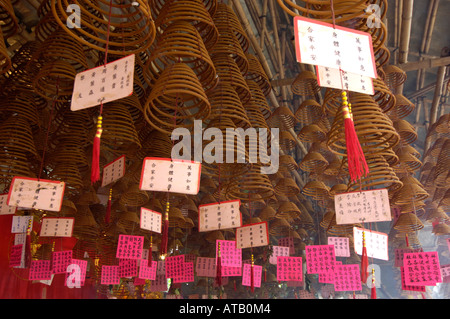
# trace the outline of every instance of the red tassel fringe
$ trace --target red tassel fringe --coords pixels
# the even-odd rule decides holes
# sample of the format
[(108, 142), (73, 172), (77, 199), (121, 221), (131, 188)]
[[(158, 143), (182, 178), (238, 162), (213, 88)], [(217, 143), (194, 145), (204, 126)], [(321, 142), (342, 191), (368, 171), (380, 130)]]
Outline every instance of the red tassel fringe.
[[(165, 255), (167, 253), (168, 239), (168, 233), (169, 223), (168, 218), (167, 216), (163, 223), (163, 227), (162, 234), (160, 251), (161, 255)], [(168, 214), (168, 212), (165, 213)]]
[(348, 168), (351, 181), (354, 182), (361, 179), (364, 176), (366, 176), (369, 170), (363, 151), (359, 142), (357, 134), (354, 126), (353, 119), (349, 118), (344, 119), (345, 131), (347, 154)]
[(217, 259), (216, 274), (216, 278), (215, 278), (217, 286), (219, 286), (219, 288), (222, 284), (222, 277), (221, 262), (221, 258), (219, 255)]
[(361, 261), (361, 280), (364, 284), (367, 281), (368, 277), (368, 271), (367, 269), (369, 264), (368, 261), (367, 251), (366, 247), (363, 247)]
[(253, 294), (254, 290), (254, 268), (252, 264), (251, 268), (251, 272), (250, 276), (251, 274), (250, 280), (251, 278), (251, 291)]
[(375, 284), (371, 289), (371, 299), (376, 299), (377, 297), (376, 289)]
[(148, 267), (151, 267), (152, 265), (152, 242), (150, 242), (149, 250), (148, 259)]

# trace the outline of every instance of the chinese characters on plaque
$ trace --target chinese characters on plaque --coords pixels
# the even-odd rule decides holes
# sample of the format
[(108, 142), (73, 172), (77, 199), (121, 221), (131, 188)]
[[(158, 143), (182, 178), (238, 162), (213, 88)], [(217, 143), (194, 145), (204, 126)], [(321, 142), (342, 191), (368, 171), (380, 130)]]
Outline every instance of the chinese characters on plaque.
[(42, 223), (40, 233), (40, 237), (71, 237), (73, 232), (74, 222), (75, 218), (71, 217), (62, 218), (54, 217), (42, 217)]
[(277, 256), (277, 281), (303, 281), (302, 266), (302, 257)]
[(405, 277), (405, 285), (419, 286), (424, 285), (428, 285), (432, 286), (439, 282), (442, 282), (442, 278), (441, 273), (439, 259), (437, 252), (433, 251), (434, 252), (427, 252), (405, 253), (403, 260), (403, 265)]
[(142, 253), (144, 241), (144, 237), (140, 236), (126, 235), (120, 234), (119, 237), (116, 254), (116, 258), (131, 259), (138, 259), (142, 258)]
[(269, 239), (268, 226), (267, 222), (262, 222), (258, 223), (246, 225), (236, 229), (236, 247), (241, 249), (243, 248), (258, 247), (268, 245)]
[(161, 233), (162, 229), (162, 214), (158, 212), (148, 209), (144, 207), (141, 207), (140, 224), (140, 228), (143, 229), (158, 233)]
[(13, 206), (8, 206), (7, 202), (8, 196), (8, 194), (1, 194), (0, 197), (0, 215), (6, 215), (15, 214), (17, 207)]
[(110, 163), (104, 166), (102, 174), (102, 184), (101, 186), (103, 187), (112, 183), (118, 180), (125, 175), (125, 155), (123, 155)]
[[(242, 276), (242, 285), (245, 286), (251, 286), (251, 264), (245, 264), (243, 265)], [(257, 265), (253, 265), (254, 287), (260, 288), (261, 284), (262, 270), (262, 266)]]
[(242, 223), (242, 218), (241, 213), (239, 209), (240, 205), (240, 200), (234, 200), (217, 203), (214, 203), (199, 205), (198, 209), (199, 211), (199, 231), (202, 232), (216, 230), (227, 229), (241, 227)]
[(388, 236), (387, 234), (357, 227), (353, 227), (354, 248), (356, 253), (359, 255), (362, 255), (363, 246), (362, 239), (362, 234), (364, 230), (365, 235), (365, 239), (367, 254), (368, 258), (374, 258), (384, 260), (388, 260)]
[(321, 66), (316, 66), (317, 77), (318, 85), (322, 87), (327, 87), (335, 89), (343, 90), (347, 90), (361, 93), (365, 94), (374, 95), (374, 90), (373, 81), (370, 77), (357, 74), (350, 73), (342, 70)]

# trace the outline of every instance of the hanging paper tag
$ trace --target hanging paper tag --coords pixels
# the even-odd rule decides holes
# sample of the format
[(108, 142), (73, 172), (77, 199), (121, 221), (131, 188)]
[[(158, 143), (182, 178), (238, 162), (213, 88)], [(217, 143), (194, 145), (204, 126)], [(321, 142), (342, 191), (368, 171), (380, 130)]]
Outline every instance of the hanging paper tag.
[(307, 270), (308, 274), (314, 274), (327, 273), (331, 268), (335, 266), (336, 262), (334, 247), (333, 245), (307, 245), (305, 248), (307, 266)]
[[(14, 245), (22, 245), (22, 247), (24, 247), (26, 246), (26, 242), (27, 234), (25, 233), (16, 233), (14, 239)], [(20, 265), (16, 266), (13, 267), (16, 268), (25, 268), (25, 249), (22, 249), (21, 254), (20, 261)]]
[(137, 260), (138, 259), (119, 259), (118, 272), (118, 276), (122, 278), (125, 277), (133, 277), (138, 275)]
[(216, 240), (216, 264), (219, 253), (218, 250), (220, 244), (221, 266), (224, 267), (242, 267), (242, 250), (236, 247), (236, 241), (220, 240)]
[(201, 205), (200, 204), (198, 208), (199, 212), (198, 222), (199, 220), (199, 232), (236, 228), (242, 226), (242, 218), (241, 213), (239, 209), (241, 203), (240, 200), (233, 200), (217, 203), (213, 203)]
[(139, 278), (151, 280), (155, 280), (156, 276), (156, 271), (158, 263), (157, 261), (152, 261), (151, 264), (153, 266), (149, 267), (148, 268), (148, 263), (146, 260), (142, 260), (140, 261), (139, 274)]
[(267, 222), (259, 222), (261, 223), (256, 223), (243, 226), (236, 229), (236, 247), (241, 249), (243, 248), (258, 247), (268, 245), (269, 241), (268, 225)]
[[(245, 286), (251, 286), (251, 264), (244, 264), (243, 268), (242, 281), (242, 285)], [(254, 287), (258, 288), (261, 287), (262, 267), (263, 266), (258, 265), (254, 265), (253, 268), (253, 274), (254, 278), (253, 279)]]
[(73, 252), (70, 250), (66, 251), (56, 251), (52, 252), (52, 273), (55, 274), (59, 274), (66, 273), (67, 267), (71, 264), (72, 260), (72, 256)]
[(216, 260), (215, 258), (203, 257), (198, 257), (196, 261), (196, 265), (195, 267), (197, 276), (214, 278), (216, 275)]
[(50, 217), (42, 217), (42, 223), (40, 233), (40, 237), (72, 237), (74, 222), (75, 218), (71, 217), (66, 218)]
[(33, 222), (33, 216), (13, 216), (12, 221), (11, 233), (26, 233), (29, 226), (30, 224), (30, 230), (32, 230)]
[(356, 227), (353, 228), (354, 247), (356, 254), (362, 255), (363, 246), (362, 239), (362, 232), (364, 231), (365, 235), (365, 239), (367, 254), (368, 258), (374, 258), (384, 260), (388, 260), (388, 235), (384, 233), (369, 230)]
[(349, 237), (328, 237), (328, 245), (333, 245), (335, 249), (335, 255), (341, 257), (350, 257), (349, 241)]
[(11, 246), (10, 253), (9, 267), (18, 267), (21, 265), (22, 257), (22, 253), (24, 245), (22, 244), (18, 244), (20, 245), (15, 245)]
[(52, 275), (51, 269), (51, 265), (50, 260), (32, 260), (30, 264), (29, 275), (29, 280), (50, 280)]
[(38, 209), (50, 211), (60, 211), (64, 194), (65, 186), (64, 182), (30, 178), (24, 177), (14, 177), (11, 183), (10, 191), (8, 197), (7, 205), (31, 209)]
[(125, 235), (121, 234), (119, 237), (117, 249), (116, 254), (116, 258), (131, 259), (140, 259), (142, 256), (142, 252), (144, 241), (144, 236), (139, 236)]
[(278, 260), (277, 257), (280, 256), (289, 256), (289, 252), (290, 248), (289, 247), (279, 246), (272, 246), (272, 253), (269, 259), (269, 263), (276, 265)]
[(357, 75), (361, 75), (373, 78), (377, 78), (377, 74), (371, 35), (365, 32), (338, 26), (307, 18), (296, 16), (294, 20), (295, 45), (297, 62), (343, 70)]
[(201, 163), (192, 161), (177, 160), (168, 158), (151, 158), (149, 157), (144, 159), (141, 176), (140, 185), (141, 190), (166, 192), (188, 194), (195, 195), (198, 193), (200, 185)]
[(125, 174), (125, 155), (123, 155), (110, 163), (104, 166), (102, 174), (102, 184), (101, 186), (103, 187), (112, 183), (118, 180), (124, 176)]
[(184, 255), (179, 255), (175, 256), (171, 256), (166, 258), (165, 265), (165, 274), (167, 278), (174, 278), (182, 275), (182, 265), (185, 261), (184, 260)]
[(402, 267), (400, 268), (401, 272), (401, 284), (402, 290), (409, 291), (425, 292), (426, 290), (426, 289), (425, 285), (416, 285), (406, 284), (405, 279), (405, 271), (404, 267)]
[(414, 249), (410, 248), (406, 248), (402, 249), (395, 249), (395, 259), (394, 266), (397, 267), (403, 267), (403, 262), (405, 252), (406, 253), (421, 252), (424, 250), (421, 248)]
[(294, 241), (293, 237), (286, 237), (284, 238), (280, 238), (278, 241), (278, 245), (280, 246), (289, 247), (289, 253), (290, 255), (294, 255), (295, 254), (295, 250)]
[(1, 194), (0, 197), (0, 215), (6, 215), (15, 214), (17, 207), (13, 206), (8, 206), (7, 202), (8, 196), (8, 194)]
[(335, 204), (336, 220), (336, 224), (349, 224), (369, 222), (390, 221), (391, 219), (391, 214), (387, 189), (379, 189), (375, 190), (361, 191), (340, 194), (336, 194), (334, 200)]
[(318, 85), (322, 87), (327, 87), (335, 89), (356, 92), (370, 95), (374, 95), (374, 90), (373, 81), (371, 77), (351, 73), (337, 69), (326, 67), (320, 66), (316, 66), (317, 76)]
[(405, 284), (417, 286), (418, 285), (434, 285), (437, 283), (442, 282), (442, 278), (440, 270), (440, 266), (438, 254), (435, 250), (434, 252), (428, 252), (406, 253), (404, 255), (403, 264), (405, 275)]
[(158, 212), (148, 209), (144, 207), (141, 207), (140, 224), (140, 228), (143, 229), (158, 233), (162, 233), (162, 214)]
[(85, 282), (86, 275), (87, 269), (87, 260), (76, 259), (72, 259), (71, 264), (67, 267), (66, 271), (65, 282), (65, 286), (67, 286), (71, 288), (76, 287), (80, 287), (84, 286)]
[(277, 256), (277, 281), (303, 281), (302, 266), (302, 257)]
[(334, 282), (335, 287), (335, 291), (361, 291), (362, 287), (360, 273), (360, 265), (356, 264), (346, 264), (344, 265), (336, 265), (335, 279)]
[(74, 87), (71, 102), (71, 110), (74, 111), (85, 109), (91, 107), (116, 100), (129, 96), (133, 93), (133, 89), (135, 62), (135, 55), (133, 54), (112, 62), (78, 73), (75, 78)]
[(120, 284), (120, 278), (118, 274), (118, 270), (119, 266), (113, 265), (102, 265), (101, 274), (101, 284), (104, 285), (116, 285)]

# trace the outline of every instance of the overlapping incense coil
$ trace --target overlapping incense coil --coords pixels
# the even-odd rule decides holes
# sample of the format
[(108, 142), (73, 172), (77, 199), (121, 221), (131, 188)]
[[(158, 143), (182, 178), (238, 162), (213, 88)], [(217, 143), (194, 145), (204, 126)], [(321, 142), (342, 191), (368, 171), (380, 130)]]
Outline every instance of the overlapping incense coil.
[(246, 79), (254, 81), (259, 87), (264, 95), (267, 96), (269, 95), (272, 89), (271, 83), (260, 62), (254, 54), (246, 54), (249, 65), (248, 73), (246, 75)]
[(276, 194), (282, 194), (288, 196), (292, 196), (296, 195), (301, 192), (295, 181), (290, 177), (284, 177), (278, 181), (274, 187), (274, 190)]
[(290, 132), (288, 131), (280, 131), (279, 136), (279, 145), (282, 150), (286, 152), (288, 152), (296, 147), (296, 142), (294, 138)]
[(292, 156), (287, 154), (284, 154), (279, 156), (279, 172), (285, 173), (287, 172), (294, 171), (298, 170), (299, 166), (298, 165)]
[(175, 63), (167, 67), (156, 82), (151, 91), (144, 106), (144, 115), (147, 122), (155, 129), (171, 135), (172, 130), (178, 127), (184, 127), (188, 128), (193, 127), (193, 123), (189, 123), (184, 120), (204, 119), (208, 117), (210, 113), (210, 105), (204, 90), (192, 69), (183, 63)]
[(36, 173), (33, 172), (31, 164), (28, 157), (26, 153), (22, 151), (6, 150), (4, 147), (0, 152), (0, 181), (6, 185), (10, 183), (15, 176), (20, 176), (36, 178)]
[(286, 106), (278, 106), (274, 111), (271, 116), (267, 121), (268, 125), (272, 127), (277, 127), (281, 129), (279, 130), (285, 131), (289, 130), (293, 128), (297, 122), (297, 120), (291, 110)]
[(38, 154), (35, 147), (32, 131), (27, 120), (21, 116), (11, 116), (0, 125), (0, 145), (3, 150), (10, 152), (17, 152), (30, 155), (36, 158), (40, 158)]
[(302, 96), (313, 96), (320, 91), (320, 86), (318, 85), (317, 78), (314, 72), (308, 71), (301, 71), (294, 80), (291, 85), (291, 90), (294, 94)]
[(12, 36), (18, 32), (19, 22), (15, 14), (13, 6), (10, 0), (0, 0), (0, 21), (2, 21), (1, 28), (1, 33), (3, 33), (3, 38), (6, 39)]
[[(149, 3), (150, 8), (153, 19), (156, 20), (160, 13), (166, 3), (170, 1), (171, 0), (150, 0)], [(206, 8), (211, 17), (213, 17), (217, 10), (217, 0), (203, 0), (201, 1), (202, 5)]]
[(71, 196), (77, 195), (84, 185), (83, 179), (78, 167), (75, 163), (69, 163), (60, 162), (55, 164), (49, 176), (53, 180), (59, 180), (65, 182), (65, 190), (66, 194), (71, 194)]
[(277, 219), (294, 219), (300, 216), (301, 213), (300, 210), (295, 203), (288, 201), (280, 203), (280, 204), (277, 210), (277, 214), (276, 215)]
[(312, 151), (309, 151), (303, 158), (300, 163), (299, 166), (300, 169), (306, 172), (322, 172), (327, 167), (329, 163), (320, 153)]
[(408, 121), (401, 119), (398, 120), (394, 122), (394, 126), (399, 135), (401, 139), (402, 143), (411, 144), (416, 141), (418, 137), (417, 133), (415, 129)]
[(259, 87), (255, 81), (247, 79), (246, 81), (251, 94), (251, 98), (250, 101), (245, 105), (246, 107), (249, 102), (253, 106), (258, 107), (264, 117), (265, 121), (266, 120), (271, 117), (272, 111), (265, 97), (263, 92), (260, 87)]
[(303, 126), (297, 136), (298, 137), (300, 141), (305, 142), (311, 143), (321, 141), (325, 141), (327, 137), (327, 132), (322, 128), (318, 125), (314, 124), (310, 124), (310, 125)]
[(302, 102), (297, 109), (294, 114), (297, 119), (301, 124), (306, 125), (312, 124), (318, 122), (319, 120), (322, 116), (322, 108), (319, 103), (315, 100), (311, 99), (307, 99)]
[(337, 225), (335, 212), (332, 210), (330, 210), (325, 213), (320, 222), (320, 226), (324, 229), (325, 229), (326, 233), (331, 236), (348, 236), (353, 234), (353, 227), (361, 227), (361, 225), (359, 224), (338, 224)]
[(149, 196), (147, 192), (140, 190), (138, 185), (137, 184), (133, 184), (129, 186), (129, 187), (120, 197), (120, 204), (124, 205), (125, 206), (138, 207), (142, 206), (148, 202), (149, 200)]
[(199, 33), (195, 27), (189, 23), (184, 21), (177, 21), (172, 23), (166, 28), (162, 34), (157, 37), (154, 44), (150, 50), (151, 54), (146, 62), (144, 69), (149, 86), (155, 85), (157, 79), (173, 64), (183, 63), (189, 66), (202, 86), (204, 90), (208, 91), (214, 88), (218, 82), (215, 67), (208, 53)]
[(51, 2), (51, 11), (54, 18), (61, 28), (72, 36), (74, 40), (79, 42), (95, 50), (103, 52), (108, 52), (115, 55), (126, 55), (138, 53), (147, 49), (154, 41), (156, 33), (156, 29), (151, 15), (150, 8), (147, 2), (140, 0), (137, 1), (139, 5), (135, 6), (130, 3), (117, 4), (113, 2), (109, 3), (103, 0), (98, 2), (86, 1), (77, 1), (80, 8), (80, 28), (69, 28), (66, 22), (71, 20), (70, 14), (66, 10), (69, 4), (66, 0), (56, 0)]
[(441, 150), (437, 159), (436, 168), (434, 174), (434, 182), (437, 187), (444, 187), (448, 186), (450, 161), (450, 141), (448, 138), (443, 145)]
[(303, 186), (302, 190), (302, 194), (306, 195), (313, 198), (314, 200), (321, 201), (327, 199), (329, 196), (329, 187), (322, 182), (320, 181), (309, 181)]
[(401, 213), (400, 215), (393, 226), (394, 229), (398, 231), (403, 233), (407, 233), (417, 231), (425, 227), (424, 226), (423, 224), (420, 220), (413, 212), (408, 212), (410, 213)]
[(388, 86), (390, 89), (394, 89), (399, 86), (403, 84), (406, 80), (407, 76), (405, 71), (394, 65), (388, 65), (384, 67), (385, 75), (386, 73), (385, 81)]
[(39, 116), (37, 111), (37, 107), (34, 100), (34, 96), (31, 92), (25, 91), (20, 92), (14, 92), (17, 93), (13, 95), (9, 94), (5, 96), (0, 96), (0, 117), (3, 121), (11, 116), (11, 115), (16, 114), (22, 117), (27, 120), (30, 125), (35, 126), (39, 124)]
[[(392, 93), (390, 89), (386, 86), (385, 82), (380, 78), (374, 78), (372, 80), (374, 88), (374, 94), (372, 97), (375, 102), (379, 105), (383, 113), (389, 112), (395, 108), (397, 101), (397, 96)], [(400, 106), (399, 109), (400, 111)]]
[(424, 189), (420, 182), (413, 176), (405, 176), (401, 178), (403, 186), (393, 194), (392, 203), (399, 205), (411, 203), (409, 202), (413, 201), (419, 201), (427, 199), (429, 196), (428, 192)]
[(155, 27), (163, 30), (172, 22), (180, 20), (188, 22), (194, 25), (203, 39), (203, 42), (208, 50), (217, 42), (219, 34), (210, 14), (204, 5), (201, 0), (191, 0), (185, 1), (173, 0), (169, 0), (164, 3), (155, 20)]
[(267, 206), (260, 210), (259, 217), (262, 221), (270, 221), (275, 219), (276, 217), (276, 211), (273, 207), (269, 206)]
[(249, 171), (238, 178), (233, 179), (227, 186), (226, 190), (228, 198), (233, 199), (239, 199), (243, 202), (247, 202), (251, 194), (259, 194), (263, 200), (267, 199), (274, 195), (274, 190), (272, 185), (267, 175), (261, 173), (261, 164), (255, 163)]
[(281, 234), (283, 234), (287, 232), (291, 229), (291, 225), (289, 223), (285, 218), (281, 217), (280, 217), (271, 221), (269, 225), (269, 234), (275, 236), (281, 236)]
[(413, 112), (415, 108), (415, 105), (410, 101), (402, 94), (396, 94), (395, 96), (396, 102), (393, 108), (387, 113), (390, 118), (394, 120), (398, 120), (404, 118)]
[(442, 134), (445, 134), (450, 132), (450, 113), (447, 113), (443, 115), (437, 120), (436, 125), (434, 128), (435, 132)]

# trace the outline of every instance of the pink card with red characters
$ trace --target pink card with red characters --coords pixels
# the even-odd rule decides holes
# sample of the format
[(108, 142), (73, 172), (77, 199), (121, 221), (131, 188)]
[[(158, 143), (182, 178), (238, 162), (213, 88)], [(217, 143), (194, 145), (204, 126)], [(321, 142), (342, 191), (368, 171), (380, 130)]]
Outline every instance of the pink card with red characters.
[(84, 286), (85, 282), (86, 275), (87, 269), (87, 260), (76, 259), (72, 259), (71, 263), (67, 268), (64, 285), (72, 288), (73, 287), (79, 287)]
[(421, 248), (414, 249), (412, 248), (404, 248), (400, 249), (395, 249), (395, 257), (394, 266), (397, 267), (403, 267), (403, 264), (404, 254), (407, 253), (421, 252), (424, 250)]
[(101, 274), (101, 284), (104, 285), (115, 285), (120, 284), (120, 278), (118, 274), (118, 270), (119, 266), (115, 265), (102, 265)]
[(116, 258), (123, 259), (138, 259), (142, 258), (142, 253), (144, 241), (144, 236), (139, 236), (125, 235), (121, 234), (119, 237), (117, 249), (116, 254)]
[(156, 278), (156, 273), (158, 262), (156, 261), (152, 261), (151, 265), (153, 266), (149, 267), (148, 265), (148, 261), (146, 260), (142, 260), (140, 261), (139, 274), (139, 278), (151, 280), (155, 280)]
[(19, 245), (15, 245), (11, 246), (10, 252), (10, 256), (9, 267), (16, 267), (21, 265), (22, 256), (22, 252), (24, 245), (20, 244)]
[(356, 264), (346, 264), (344, 265), (336, 265), (336, 269), (334, 281), (335, 291), (361, 291), (362, 289), (361, 279), (360, 272), (360, 265)]
[(439, 282), (442, 282), (438, 253), (435, 251), (431, 252), (425, 252), (409, 253), (405, 253), (403, 261), (404, 262), (405, 282), (406, 285), (434, 285)]
[(292, 255), (295, 253), (295, 250), (293, 237), (286, 237), (284, 238), (280, 238), (278, 241), (278, 245), (280, 246), (289, 247), (289, 254)]
[(277, 256), (277, 281), (303, 281), (302, 264), (302, 257)]
[(66, 273), (67, 269), (67, 267), (71, 264), (72, 260), (72, 251), (66, 250), (68, 251), (56, 251), (52, 253), (52, 273), (55, 274), (59, 274)]
[(328, 237), (328, 245), (334, 245), (335, 251), (335, 255), (339, 257), (349, 257), (350, 255), (349, 242), (349, 238), (347, 237)]
[(212, 278), (216, 276), (216, 260), (215, 258), (203, 257), (197, 257), (196, 261), (196, 265), (195, 269), (196, 269), (197, 276), (207, 277), (211, 277)]
[(272, 253), (269, 259), (269, 263), (273, 264), (277, 264), (277, 257), (280, 256), (289, 256), (290, 247), (278, 246), (272, 246)]
[(318, 274), (323, 273), (327, 273), (335, 264), (336, 260), (335, 258), (334, 245), (310, 245), (305, 248), (306, 255), (307, 273), (312, 274), (316, 273)]
[(51, 265), (51, 261), (49, 260), (32, 260), (30, 265), (29, 272), (29, 280), (50, 280), (52, 276)]
[(166, 276), (163, 274), (161, 275), (157, 275), (154, 281), (153, 279), (150, 286), (150, 291), (155, 292), (164, 292), (168, 291), (169, 288)]
[(405, 274), (404, 267), (402, 267), (400, 268), (401, 272), (401, 284), (402, 290), (409, 291), (425, 292), (426, 290), (425, 285), (412, 285), (406, 284), (405, 279)]
[(218, 251), (220, 245), (221, 267), (242, 267), (242, 249), (236, 248), (236, 242), (227, 240), (216, 240), (216, 263), (219, 254)]
[(168, 278), (174, 278), (179, 277), (183, 275), (183, 265), (185, 261), (184, 259), (184, 255), (178, 255), (176, 256), (171, 256), (166, 258), (165, 263), (165, 276)]
[(183, 262), (181, 265), (181, 269), (182, 269), (179, 275), (174, 277), (173, 283), (177, 283), (188, 282), (193, 282), (194, 280), (194, 266), (193, 262)]
[(118, 269), (118, 273), (119, 277), (134, 277), (138, 275), (137, 260), (138, 259), (119, 259)]
[(139, 278), (140, 277), (135, 277), (134, 280), (133, 284), (136, 286), (146, 285), (145, 284), (145, 279)]
[[(251, 268), (252, 268), (251, 264), (244, 264), (243, 268), (242, 281), (242, 285), (245, 286), (251, 286)], [(253, 267), (253, 281), (254, 287), (258, 288), (261, 287), (262, 267), (263, 266), (255, 265)]]

